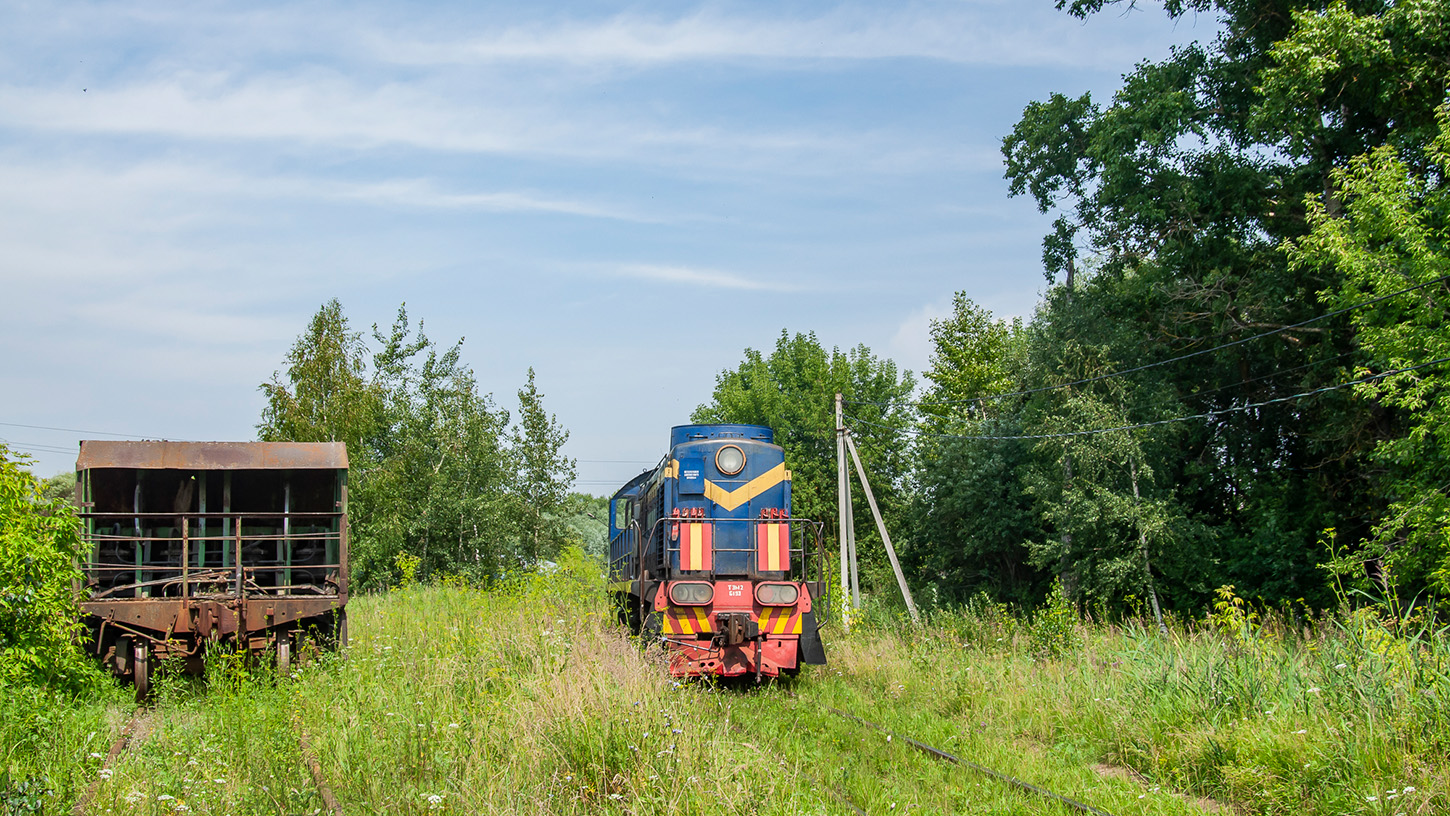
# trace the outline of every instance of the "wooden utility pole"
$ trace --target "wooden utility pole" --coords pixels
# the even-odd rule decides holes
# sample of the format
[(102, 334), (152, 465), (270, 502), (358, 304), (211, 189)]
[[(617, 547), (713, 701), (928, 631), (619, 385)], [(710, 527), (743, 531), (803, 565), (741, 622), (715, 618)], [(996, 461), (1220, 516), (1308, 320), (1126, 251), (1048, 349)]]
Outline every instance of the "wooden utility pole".
[(1141, 517), (1142, 512), (1135, 460), (1129, 459), (1131, 481), (1134, 495), (1135, 515), (1135, 521), (1138, 528), (1141, 553), (1143, 558), (1146, 580), (1152, 609), (1160, 634), (1166, 637), (1169, 634), (1163, 619), (1156, 589), (1151, 572), (1151, 564), (1146, 536)]
[(871, 489), (854, 442), (848, 432), (843, 432), (845, 444), (849, 451), (881, 536), (905, 602), (914, 622), (920, 624), (920, 617), (901, 568), (882, 517)]
[(849, 512), (850, 503), (849, 492), (849, 479), (846, 462), (845, 435), (843, 417), (842, 394), (836, 393), (835, 409), (838, 462), (838, 523), (840, 552), (841, 598), (842, 622), (844, 631), (849, 631), (849, 613), (850, 609), (848, 559), (848, 531), (851, 530)]

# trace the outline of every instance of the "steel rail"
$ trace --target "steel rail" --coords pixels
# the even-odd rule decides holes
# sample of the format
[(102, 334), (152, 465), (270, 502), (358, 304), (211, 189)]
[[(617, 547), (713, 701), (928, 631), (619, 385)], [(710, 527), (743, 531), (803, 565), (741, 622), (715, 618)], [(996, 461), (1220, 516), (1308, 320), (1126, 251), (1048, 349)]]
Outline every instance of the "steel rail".
[(77, 801), (72, 810), (73, 816), (85, 816), (94, 797), (101, 785), (110, 776), (104, 771), (109, 771), (120, 754), (128, 748), (136, 727), (148, 709), (144, 706), (138, 706), (134, 711), (116, 739), (112, 744), (98, 771), (97, 775)]
[(301, 722), (300, 715), (293, 714), (293, 725), (297, 736), (302, 758), (327, 809), (334, 816), (344, 816), (344, 812), (335, 795), (327, 784), (318, 759), (315, 752), (311, 746), (309, 737)]
[(824, 709), (836, 715), (886, 734), (892, 739), (901, 741), (935, 758), (964, 766), (1013, 786), (1068, 805), (1078, 810), (1098, 816), (1114, 816), (1106, 811), (982, 765), (956, 756), (914, 739), (896, 734), (877, 724), (836, 708), (822, 704)]

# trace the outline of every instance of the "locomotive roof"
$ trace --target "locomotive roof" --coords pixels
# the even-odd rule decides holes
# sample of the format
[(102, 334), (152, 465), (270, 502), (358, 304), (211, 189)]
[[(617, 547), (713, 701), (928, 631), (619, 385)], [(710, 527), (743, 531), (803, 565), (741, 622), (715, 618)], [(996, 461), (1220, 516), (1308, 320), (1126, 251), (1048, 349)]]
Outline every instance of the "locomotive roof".
[(286, 442), (199, 442), (81, 440), (76, 471), (100, 468), (214, 470), (317, 469), (348, 469), (348, 461), (345, 443), (338, 442), (308, 443)]
[(671, 430), (670, 449), (687, 442), (706, 440), (753, 440), (773, 445), (773, 430), (767, 426), (743, 424), (725, 424), (697, 424), (674, 426)]

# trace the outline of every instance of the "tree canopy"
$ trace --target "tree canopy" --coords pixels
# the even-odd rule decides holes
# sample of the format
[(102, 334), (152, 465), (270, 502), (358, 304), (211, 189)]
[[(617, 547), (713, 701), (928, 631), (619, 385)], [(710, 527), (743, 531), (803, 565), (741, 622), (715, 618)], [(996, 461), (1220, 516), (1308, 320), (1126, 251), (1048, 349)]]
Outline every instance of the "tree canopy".
[(259, 386), (268, 400), (257, 430), (261, 440), (346, 441), (351, 459), (349, 519), (353, 529), (351, 571), (359, 587), (376, 587), (395, 581), (399, 556), (418, 559), (417, 577), (456, 573), (483, 579), (551, 557), (566, 543), (584, 543), (578, 531), (556, 519), (573, 474), (573, 463), (558, 451), (568, 434), (543, 409), (532, 369), (521, 393), (521, 427), (511, 429), (510, 414), (479, 389), (471, 369), (462, 362), (462, 340), (445, 349), (436, 345), (401, 305), (388, 331), (372, 326), (372, 347), (351, 327), (336, 299), (322, 305), (287, 355), (288, 371)]
[[(1031, 324), (1014, 332), (959, 297), (955, 314), (937, 326), (918, 470), (920, 522), (912, 549), (929, 579), (960, 592), (981, 586), (1000, 593), (1042, 593), (1053, 576), (1080, 599), (1115, 603), (1160, 590), (1169, 604), (1197, 607), (1212, 586), (1229, 583), (1262, 598), (1327, 603), (1325, 537), (1351, 547), (1374, 577), (1393, 565), (1405, 592), (1448, 587), (1445, 370), (1432, 362), (1450, 355), (1444, 319), (1446, 248), (1444, 109), (1450, 76), (1450, 6), (1440, 0), (1323, 3), (1298, 0), (1176, 0), (1163, 4), (1168, 16), (1212, 13), (1221, 25), (1215, 42), (1178, 47), (1163, 61), (1140, 63), (1108, 102), (1057, 94), (1030, 104), (1002, 146), (1010, 192), (1031, 197), (1056, 220), (1041, 244), (1050, 291)], [(1062, 0), (1057, 6), (1078, 17), (1133, 4)], [(985, 393), (1016, 395), (975, 401)]]

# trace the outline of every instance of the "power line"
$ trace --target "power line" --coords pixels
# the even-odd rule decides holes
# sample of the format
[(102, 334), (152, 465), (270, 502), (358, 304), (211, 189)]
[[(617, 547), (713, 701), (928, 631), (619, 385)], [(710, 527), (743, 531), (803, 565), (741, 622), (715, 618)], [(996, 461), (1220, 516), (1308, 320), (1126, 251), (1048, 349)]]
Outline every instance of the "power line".
[(44, 430), (115, 437), (141, 439), (164, 438), (159, 436), (149, 435), (128, 434), (80, 429), (45, 426), (5, 422), (0, 422), (0, 426)]
[[(1266, 400), (1260, 402), (1167, 419), (1105, 428), (1047, 434), (994, 436), (988, 435), (971, 435), (941, 434), (910, 430), (903, 431), (913, 436), (946, 439), (973, 440), (1036, 440), (1093, 435), (1115, 431), (1140, 429), (1199, 419), (1209, 419), (1222, 415), (1241, 412), (1294, 400), (1425, 368), (1449, 361), (1450, 357), (1444, 357), (1414, 366), (1378, 373), (1353, 380), (1322, 387), (1292, 395)], [(892, 430), (886, 426), (847, 415), (854, 422)]]
[(36, 443), (18, 442), (14, 442), (6, 440), (0, 440), (0, 444), (4, 444), (8, 448), (44, 453), (67, 454), (74, 454), (78, 452), (78, 448), (67, 448)]
[(962, 400), (882, 402), (843, 400), (852, 404), (865, 404), (889, 407), (896, 405), (935, 406), (966, 405), (1017, 396), (1026, 396), (1095, 382), (1125, 375), (1212, 353), (1291, 330), (1334, 317), (1420, 289), (1450, 280), (1450, 274), (1296, 323), (1276, 328), (1259, 334), (1163, 360), (1145, 364), (1120, 371), (1110, 372), (1059, 384)]
[(1348, 351), (1337, 355), (1286, 369), (1282, 369), (1266, 374), (1232, 383), (1181, 395), (1185, 398), (1198, 398), (1225, 390), (1261, 381), (1334, 362), (1354, 354), (1356, 352)]

